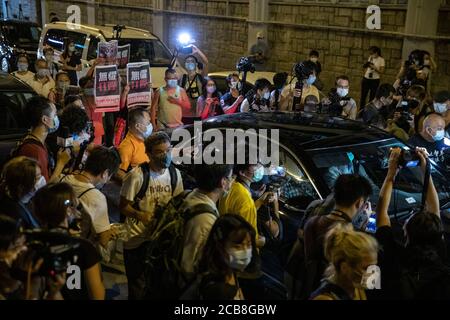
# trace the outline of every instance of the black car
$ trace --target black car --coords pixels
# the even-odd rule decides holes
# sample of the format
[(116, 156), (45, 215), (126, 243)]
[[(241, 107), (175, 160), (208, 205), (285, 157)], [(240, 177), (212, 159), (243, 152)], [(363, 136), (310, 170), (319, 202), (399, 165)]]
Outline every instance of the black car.
[[(380, 189), (387, 173), (388, 157), (391, 147), (409, 148), (405, 144), (382, 130), (367, 126), (362, 123), (318, 114), (302, 113), (241, 113), (211, 118), (204, 122), (202, 130), (203, 134), (209, 129), (246, 129), (279, 129), (279, 157), (280, 167), (266, 180), (280, 188), (280, 205), (281, 217), (284, 227), (284, 240), (287, 245), (295, 241), (297, 232), (307, 207), (314, 200), (326, 198), (331, 192), (332, 185), (339, 174), (350, 173), (358, 173), (368, 178), (375, 192), (370, 199), (374, 211)], [(390, 211), (391, 216), (400, 222), (408, 216), (413, 209), (420, 207), (422, 195), (423, 181), (421, 170), (417, 167), (408, 167), (400, 170), (396, 180)], [(443, 169), (433, 166), (431, 171), (435, 185), (439, 193), (442, 209), (449, 211), (448, 203), (450, 198), (449, 174)], [(184, 152), (191, 153), (201, 149), (192, 142), (190, 146), (180, 145), (175, 147), (175, 153), (178, 147)], [(179, 167), (189, 182), (191, 166), (180, 163)], [(193, 126), (185, 127), (192, 132)], [(204, 151), (207, 143), (202, 145)], [(278, 273), (279, 281), (282, 274)]]
[(30, 59), (29, 70), (34, 72), (34, 65), (37, 55), (41, 30), (38, 24), (30, 21), (14, 20), (0, 20), (0, 66), (2, 71), (8, 73), (17, 70), (17, 56), (21, 53), (26, 53)]
[(0, 72), (0, 164), (3, 164), (8, 157), (11, 151), (20, 139), (27, 132), (29, 125), (25, 119), (23, 112), (27, 100), (36, 94), (28, 85), (11, 75), (6, 73)]

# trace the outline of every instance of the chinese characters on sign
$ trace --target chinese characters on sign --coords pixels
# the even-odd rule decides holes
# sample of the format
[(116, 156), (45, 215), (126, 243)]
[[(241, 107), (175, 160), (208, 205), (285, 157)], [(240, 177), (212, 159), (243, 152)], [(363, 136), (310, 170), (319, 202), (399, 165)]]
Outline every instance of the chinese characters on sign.
[(128, 106), (129, 108), (133, 107), (137, 105), (149, 105), (151, 100), (150, 83), (151, 82), (150, 67), (148, 62), (142, 62), (140, 63), (129, 63), (127, 66), (127, 82), (130, 87), (130, 90), (128, 96)]
[(119, 111), (120, 96), (119, 77), (117, 67), (116, 65), (109, 65), (105, 66), (96, 66), (95, 71), (95, 98), (96, 108), (95, 112), (112, 112)]

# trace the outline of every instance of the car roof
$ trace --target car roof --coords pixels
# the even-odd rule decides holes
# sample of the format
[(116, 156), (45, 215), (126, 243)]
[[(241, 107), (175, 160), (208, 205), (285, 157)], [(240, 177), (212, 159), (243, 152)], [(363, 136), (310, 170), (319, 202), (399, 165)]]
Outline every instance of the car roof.
[[(113, 31), (114, 24), (96, 25), (79, 24), (75, 24), (64, 22), (56, 22), (52, 23), (46, 24), (46, 28), (69, 30), (72, 28), (75, 28), (85, 33), (96, 34), (96, 33), (101, 34), (107, 39), (112, 39), (114, 36), (114, 29)], [(126, 39), (147, 39), (154, 40), (158, 38), (148, 31), (143, 29), (136, 28), (128, 26), (125, 26), (121, 33), (121, 38)]]
[(31, 87), (30, 87), (24, 82), (10, 74), (0, 71), (0, 91), (4, 91), (23, 92), (34, 92)]
[(284, 112), (270, 112), (268, 113), (240, 113), (215, 117), (209, 119), (204, 122), (204, 130), (215, 128), (226, 128), (259, 129), (279, 129), (280, 138), (284, 141), (287, 141), (296, 146), (300, 146), (304, 149), (311, 149), (331, 147), (391, 139), (394, 137), (377, 128), (365, 125), (364, 123), (321, 114), (300, 112), (302, 113)]
[[(250, 84), (255, 84), (256, 80), (260, 79), (261, 78), (265, 78), (271, 82), (273, 85), (273, 76), (277, 73), (273, 72), (261, 72), (257, 71), (254, 73), (247, 73), (247, 82), (252, 83)], [(237, 71), (217, 71), (219, 72), (214, 72), (207, 74), (210, 76), (215, 77), (227, 77), (231, 74), (233, 73), (237, 73)], [(240, 76), (242, 79), (242, 74)]]

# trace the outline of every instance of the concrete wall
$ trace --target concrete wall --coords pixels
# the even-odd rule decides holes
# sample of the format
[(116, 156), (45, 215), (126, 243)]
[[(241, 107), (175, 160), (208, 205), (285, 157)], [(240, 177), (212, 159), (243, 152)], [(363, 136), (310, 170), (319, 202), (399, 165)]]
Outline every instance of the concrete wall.
[[(2, 0), (1, 3), (2, 4), (1, 11), (1, 18), (6, 18), (21, 19), (33, 21), (38, 21), (36, 3), (36, 1), (22, 0), (8, 0), (8, 10), (6, 10), (6, 1)], [(22, 9), (22, 13), (20, 13), (19, 7), (23, 8)], [(6, 14), (9, 13), (9, 16)]]

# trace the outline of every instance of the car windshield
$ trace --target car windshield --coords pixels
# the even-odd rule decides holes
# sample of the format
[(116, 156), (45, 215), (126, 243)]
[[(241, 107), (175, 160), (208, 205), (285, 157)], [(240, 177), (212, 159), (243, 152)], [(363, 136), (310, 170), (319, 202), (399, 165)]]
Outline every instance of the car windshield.
[[(335, 180), (340, 174), (357, 173), (367, 178), (371, 183), (374, 190), (374, 195), (370, 199), (373, 205), (377, 203), (379, 192), (386, 176), (388, 165), (388, 160), (390, 149), (394, 147), (409, 148), (397, 140), (391, 139), (382, 141), (357, 145), (352, 145), (343, 147), (320, 149), (311, 149), (306, 151), (311, 157), (321, 176), (330, 189), (331, 189)], [(406, 213), (415, 208), (420, 207), (422, 199), (423, 183), (423, 175), (420, 167), (405, 167), (400, 170), (396, 178), (393, 195), (391, 201), (390, 214), (401, 213)], [(448, 179), (447, 174), (433, 167), (431, 172), (435, 186), (438, 191), (441, 205), (446, 205), (450, 198), (450, 184), (448, 184)]]
[(2, 32), (7, 39), (12, 42), (17, 43), (35, 43), (39, 42), (40, 32), (41, 32), (40, 28), (26, 24), (9, 24), (5, 25), (2, 25)]
[[(136, 39), (124, 39), (122, 38), (118, 40), (120, 46), (128, 44), (132, 45), (131, 46), (131, 53), (130, 62), (144, 62), (149, 61), (151, 66), (160, 67), (167, 67), (171, 64), (173, 57), (171, 53), (162, 43), (162, 42), (156, 39), (152, 40)], [(110, 41), (111, 39), (107, 40)]]

